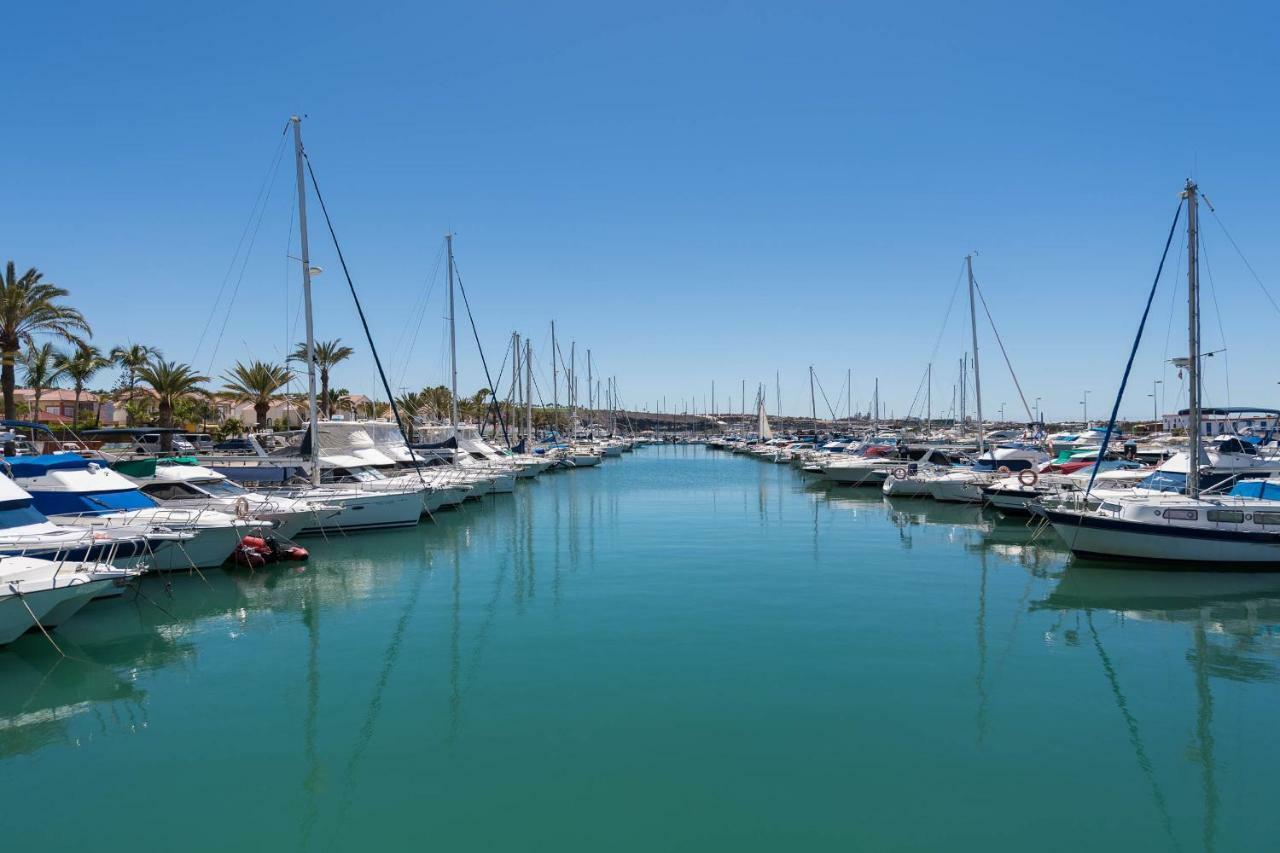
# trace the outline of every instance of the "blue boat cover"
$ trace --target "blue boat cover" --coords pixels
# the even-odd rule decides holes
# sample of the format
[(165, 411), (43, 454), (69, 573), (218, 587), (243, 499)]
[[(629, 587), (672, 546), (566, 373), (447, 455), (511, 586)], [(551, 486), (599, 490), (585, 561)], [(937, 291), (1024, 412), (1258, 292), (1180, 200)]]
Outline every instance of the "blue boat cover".
[(1229, 496), (1270, 500), (1280, 500), (1280, 484), (1263, 480), (1247, 480), (1237, 483), (1231, 490)]
[(52, 470), (86, 470), (92, 461), (73, 453), (64, 454), (49, 454), (34, 456), (10, 457), (6, 459), (9, 465), (12, 477), (37, 477), (42, 476)]

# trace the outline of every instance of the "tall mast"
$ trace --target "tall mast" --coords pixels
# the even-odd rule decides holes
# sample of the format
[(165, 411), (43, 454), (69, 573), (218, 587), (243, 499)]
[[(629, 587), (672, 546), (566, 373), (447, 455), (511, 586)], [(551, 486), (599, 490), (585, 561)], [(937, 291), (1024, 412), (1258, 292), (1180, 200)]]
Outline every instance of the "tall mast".
[(932, 383), (932, 364), (930, 361), (927, 368), (927, 392), (926, 415), (926, 429), (927, 431), (931, 423), (931, 405)]
[(809, 367), (809, 378), (811, 402), (811, 418), (814, 423), (814, 428), (816, 429), (817, 420), (816, 415), (816, 400), (814, 390), (814, 369), (811, 364)]
[(980, 456), (984, 451), (984, 432), (981, 399), (980, 374), (976, 324), (975, 286), (972, 271), (972, 255), (968, 255), (966, 259), (971, 319), (971, 324), (973, 355), (973, 368), (975, 391), (975, 401), (977, 424), (978, 450)]
[(317, 389), (311, 285), (311, 269), (306, 214), (306, 195), (304, 169), (304, 151), (301, 138), (300, 118), (294, 114), (291, 118), (294, 134), (301, 259), (303, 282), (308, 382), (310, 465), (310, 477), (313, 487), (320, 484)]
[(963, 437), (967, 419), (966, 399), (967, 381), (966, 371), (967, 359), (967, 353), (963, 353), (960, 365), (959, 384), (959, 397), (960, 435)]
[(775, 401), (776, 417), (782, 418), (781, 407), (780, 380), (780, 372), (776, 371), (775, 374)]
[(715, 382), (716, 381), (712, 380), (711, 385), (711, 405), (712, 413), (714, 413), (716, 409), (715, 396)]
[(452, 233), (446, 235), (447, 249), (449, 326), (451, 384), (451, 394), (450, 421), (455, 437), (457, 432), (459, 416), (457, 381), (456, 336), (454, 278), (454, 268), (452, 246)]
[(569, 370), (567, 376), (568, 383), (567, 392), (569, 399), (569, 404), (572, 411), (571, 420), (572, 427), (576, 433), (577, 425), (577, 407), (578, 403), (577, 392), (576, 355), (576, 341), (571, 341), (571, 356)]
[(1200, 326), (1198, 288), (1198, 214), (1197, 205), (1198, 187), (1188, 178), (1183, 194), (1187, 200), (1188, 270), (1189, 404), (1190, 457), (1187, 479), (1187, 495), (1192, 498), (1198, 497), (1200, 489), (1199, 475), (1202, 441), (1200, 386)]
[(594, 403), (593, 388), (592, 363), (591, 352), (589, 348), (587, 351), (587, 360), (588, 380), (587, 384), (588, 390), (588, 408), (589, 412), (593, 412), (595, 407)]
[(532, 371), (531, 367), (532, 359), (531, 340), (525, 340), (525, 355), (524, 362), (525, 378), (526, 446), (525, 453), (533, 451), (530, 445), (533, 439), (532, 389)]
[(878, 376), (875, 380), (873, 402), (874, 417), (873, 422), (873, 429), (878, 432), (879, 429), (880, 411), (880, 406), (878, 390)]
[[(513, 332), (512, 339), (513, 362), (511, 408), (510, 418), (514, 419), (521, 406), (522, 376), (522, 350), (519, 332)], [(508, 449), (510, 449), (510, 443), (508, 439)]]
[(852, 420), (852, 400), (851, 377), (851, 368), (847, 368), (846, 387), (846, 420), (850, 423)]
[(558, 433), (559, 423), (558, 400), (558, 350), (556, 341), (555, 326), (554, 319), (551, 322), (551, 340), (553, 375), (553, 428)]

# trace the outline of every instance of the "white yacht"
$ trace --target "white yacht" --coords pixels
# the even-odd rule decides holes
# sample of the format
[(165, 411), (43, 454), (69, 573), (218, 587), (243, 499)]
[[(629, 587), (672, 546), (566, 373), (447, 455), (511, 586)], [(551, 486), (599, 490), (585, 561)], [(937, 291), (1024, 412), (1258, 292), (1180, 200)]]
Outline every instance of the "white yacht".
[(51, 630), (70, 618), (106, 587), (113, 587), (125, 582), (138, 572), (113, 567), (104, 563), (61, 561), (19, 556), (0, 556), (0, 645), (10, 643), (28, 630), (40, 626)]
[(981, 503), (985, 500), (983, 489), (996, 481), (1023, 470), (1038, 467), (1049, 460), (1049, 455), (1035, 446), (1012, 444), (994, 447), (979, 455), (973, 465), (944, 473), (926, 480), (926, 486), (930, 496), (936, 500), (946, 502)]
[(263, 525), (210, 509), (172, 509), (161, 507), (123, 476), (104, 465), (74, 453), (58, 453), (31, 457), (14, 457), (6, 459), (9, 475), (17, 485), (31, 495), (34, 507), (55, 523), (64, 526), (75, 526), (108, 536), (141, 530), (151, 533), (189, 533), (191, 538), (179, 537), (152, 553), (152, 568), (160, 571), (219, 566), (229, 558), (242, 537)]

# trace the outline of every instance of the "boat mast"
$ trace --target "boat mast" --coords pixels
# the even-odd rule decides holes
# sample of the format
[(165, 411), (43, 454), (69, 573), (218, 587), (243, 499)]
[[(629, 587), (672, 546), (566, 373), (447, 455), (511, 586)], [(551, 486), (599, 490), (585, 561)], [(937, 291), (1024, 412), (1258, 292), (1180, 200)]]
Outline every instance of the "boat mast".
[(976, 308), (974, 295), (975, 289), (974, 278), (972, 272), (972, 255), (967, 255), (966, 260), (971, 318), (971, 324), (973, 355), (973, 370), (975, 389), (975, 401), (977, 424), (978, 452), (979, 456), (984, 452), (984, 432), (981, 401), (980, 374), (977, 337), (976, 314)]
[(1188, 355), (1189, 397), (1190, 456), (1187, 479), (1187, 495), (1192, 498), (1197, 498), (1200, 490), (1199, 467), (1202, 449), (1200, 383), (1200, 327), (1198, 296), (1198, 260), (1197, 251), (1198, 235), (1197, 186), (1188, 178), (1184, 191), (1187, 202), (1188, 264), (1188, 315), (1189, 349)]
[[(591, 350), (587, 349), (587, 360), (588, 380), (587, 384), (588, 390), (588, 409), (589, 413), (593, 413), (595, 408), (594, 404), (592, 366)], [(594, 420), (593, 414), (589, 414), (589, 420)]]
[(456, 438), (459, 416), (457, 389), (456, 330), (455, 315), (454, 268), (452, 246), (452, 233), (447, 233), (446, 237), (447, 247), (449, 326), (451, 378), (451, 394), (450, 421), (454, 437)]
[(531, 365), (532, 359), (531, 340), (525, 339), (525, 356), (524, 360), (525, 380), (526, 444), (525, 453), (532, 452), (531, 442), (533, 441), (532, 383), (532, 374)]
[(306, 196), (303, 159), (304, 155), (300, 127), (300, 118), (296, 114), (290, 118), (294, 133), (301, 259), (303, 282), (308, 382), (310, 465), (310, 478), (313, 486), (318, 486), (320, 482), (318, 427), (317, 387), (311, 285), (311, 271), (306, 214)]
[(932, 383), (932, 363), (930, 362), (927, 367), (927, 392), (926, 415), (926, 432), (930, 428), (931, 422), (931, 405)]
[(816, 401), (814, 391), (814, 369), (811, 364), (809, 367), (809, 378), (811, 402), (811, 417), (815, 431), (817, 427), (816, 408)]
[(873, 400), (873, 431), (879, 432), (880, 406), (878, 391), (878, 376), (875, 380)]
[(559, 424), (558, 401), (558, 350), (556, 341), (555, 326), (554, 319), (551, 322), (551, 342), (553, 374), (553, 431), (558, 432)]
[[(522, 367), (521, 369), (522, 350), (519, 332), (513, 332), (512, 339), (513, 361), (511, 407), (511, 413), (510, 417), (514, 418), (514, 413), (522, 407), (521, 393), (523, 389), (521, 379)], [(508, 449), (510, 449), (510, 443), (508, 439)]]

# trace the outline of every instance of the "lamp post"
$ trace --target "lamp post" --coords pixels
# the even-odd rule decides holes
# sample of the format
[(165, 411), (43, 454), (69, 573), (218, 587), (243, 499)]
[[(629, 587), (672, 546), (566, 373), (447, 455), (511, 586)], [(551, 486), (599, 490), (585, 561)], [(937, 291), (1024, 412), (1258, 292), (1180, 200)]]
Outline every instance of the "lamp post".
[(1153, 380), (1153, 393), (1150, 395), (1153, 400), (1153, 423), (1159, 421), (1159, 407), (1157, 395), (1157, 386), (1161, 385), (1163, 380)]
[(1004, 415), (1005, 411), (1005, 404), (1003, 401), (1000, 405), (1000, 420), (1003, 425), (1005, 419)]
[(1042, 418), (1040, 404), (1043, 397), (1035, 397), (1035, 412), (1037, 424), (1038, 423), (1042, 422)]
[(1087, 415), (1087, 398), (1090, 391), (1086, 389), (1083, 393), (1083, 399), (1081, 402), (1083, 415), (1084, 425), (1087, 429), (1089, 423)]

